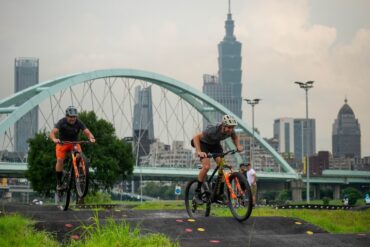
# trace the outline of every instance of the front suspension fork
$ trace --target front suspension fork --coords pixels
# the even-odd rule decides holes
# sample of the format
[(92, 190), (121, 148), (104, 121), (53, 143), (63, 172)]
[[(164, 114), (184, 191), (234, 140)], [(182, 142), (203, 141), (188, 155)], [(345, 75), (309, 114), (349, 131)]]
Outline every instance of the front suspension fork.
[[(226, 173), (224, 174), (225, 180), (225, 182), (227, 186), (230, 193), (231, 197), (233, 200), (237, 199), (237, 195), (236, 195), (234, 190), (231, 185), (230, 180), (229, 181), (230, 174)], [(237, 177), (235, 177), (236, 186), (236, 190), (241, 194), (243, 193), (243, 190), (242, 190), (239, 182)]]

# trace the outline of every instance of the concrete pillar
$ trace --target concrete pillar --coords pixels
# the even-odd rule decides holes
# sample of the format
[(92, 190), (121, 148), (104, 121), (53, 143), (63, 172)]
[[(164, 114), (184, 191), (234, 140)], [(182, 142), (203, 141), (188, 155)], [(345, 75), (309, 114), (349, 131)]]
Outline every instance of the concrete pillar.
[(313, 195), (315, 199), (320, 199), (321, 195), (320, 194), (320, 184), (315, 184), (314, 186), (313, 184), (314, 191), (314, 195)]
[(12, 192), (6, 191), (8, 192), (5, 192), (4, 198), (7, 202), (11, 202), (12, 200)]
[(340, 185), (338, 184), (334, 185), (333, 186), (333, 199), (336, 200), (340, 199)]
[(135, 193), (135, 182), (133, 178), (131, 181), (131, 193)]
[(303, 182), (302, 180), (292, 180), (290, 183), (291, 188), (292, 192), (292, 200), (295, 201), (302, 201), (302, 188), (304, 187)]

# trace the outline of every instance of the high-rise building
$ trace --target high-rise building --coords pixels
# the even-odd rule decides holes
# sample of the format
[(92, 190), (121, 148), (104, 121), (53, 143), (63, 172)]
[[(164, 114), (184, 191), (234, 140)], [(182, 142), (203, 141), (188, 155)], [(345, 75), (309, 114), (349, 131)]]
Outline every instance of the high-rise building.
[(352, 109), (348, 104), (348, 101), (346, 97), (345, 103), (341, 108), (338, 113), (337, 120), (336, 118), (333, 125), (332, 136), (332, 152), (334, 157), (348, 157), (361, 158), (361, 134), (360, 125), (358, 121), (355, 117), (354, 113)]
[(317, 155), (314, 155), (309, 158), (310, 169), (311, 173), (309, 174), (320, 176), (318, 175), (322, 175), (322, 171), (328, 169), (329, 169), (329, 163), (330, 153), (327, 151), (319, 151)]
[[(232, 91), (230, 86), (228, 85), (223, 84), (219, 83), (218, 78), (217, 76), (204, 74), (203, 77), (203, 93), (204, 93), (223, 105), (224, 106), (226, 106), (232, 97)], [(221, 121), (222, 117), (221, 113), (216, 112), (215, 114), (214, 112), (214, 119), (217, 121)], [(203, 127), (206, 128), (209, 123), (207, 122), (209, 121), (204, 120), (203, 123)]]
[(316, 152), (316, 134), (315, 119), (294, 119), (294, 155), (296, 160), (303, 160), (303, 159), (306, 155), (311, 156), (315, 154)]
[[(279, 145), (278, 152), (285, 155), (294, 154), (294, 159), (299, 162), (302, 161), (303, 157), (307, 154), (309, 156), (313, 155), (316, 151), (315, 125), (315, 119), (308, 119), (307, 124), (305, 119), (281, 118), (274, 121), (274, 136), (278, 141)], [(307, 126), (307, 133), (306, 130), (306, 124)]]
[[(218, 60), (218, 77), (214, 76), (206, 75), (203, 76), (203, 92), (223, 105), (239, 117), (242, 118), (242, 99), (241, 95), (242, 91), (242, 86), (241, 79), (242, 75), (241, 64), (242, 60), (241, 53), (241, 43), (237, 41), (234, 35), (234, 23), (230, 9), (230, 4), (229, 9), (225, 23), (225, 27), (226, 33), (223, 40), (218, 45), (218, 51), (219, 55)], [(221, 120), (220, 114), (216, 114), (215, 118), (217, 121)]]
[(348, 157), (338, 157), (330, 156), (329, 161), (329, 169), (347, 170), (354, 170), (352, 169), (352, 165), (354, 162), (354, 158)]
[[(14, 73), (15, 83), (15, 93), (23, 90), (38, 83), (39, 81), (39, 58), (16, 58), (15, 61)], [(25, 155), (28, 151), (28, 147), (27, 140), (35, 135), (38, 129), (38, 107), (34, 107), (33, 109), (16, 122), (15, 127), (15, 151), (21, 154)]]
[(370, 171), (370, 156), (367, 156), (363, 157), (361, 159), (357, 158), (355, 159), (354, 166), (354, 170), (357, 170)]
[(294, 119), (292, 118), (282, 118), (278, 119), (275, 119), (273, 128), (274, 136), (278, 141), (278, 152), (284, 154), (284, 153), (288, 154), (294, 152)]
[[(135, 87), (133, 122), (133, 134), (135, 146), (139, 147), (138, 158), (142, 156), (148, 155), (150, 151), (150, 145), (154, 140), (153, 114), (152, 105), (152, 100), (151, 87), (141, 89), (141, 86)], [(134, 151), (137, 153), (137, 150)]]

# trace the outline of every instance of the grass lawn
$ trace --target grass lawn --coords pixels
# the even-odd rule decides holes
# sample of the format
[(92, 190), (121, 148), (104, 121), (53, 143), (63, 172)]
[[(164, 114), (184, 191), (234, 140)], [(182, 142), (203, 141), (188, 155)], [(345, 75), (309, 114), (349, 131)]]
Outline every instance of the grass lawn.
[(50, 233), (43, 232), (34, 230), (32, 226), (33, 222), (30, 220), (22, 217), (18, 215), (9, 215), (7, 216), (0, 216), (0, 246), (8, 247), (6, 246), (33, 247), (46, 246), (55, 247), (59, 246), (58, 242), (54, 240)]
[[(330, 200), (329, 203), (329, 205), (338, 206), (343, 206), (343, 204), (342, 200)], [(310, 203), (308, 204), (322, 205), (324, 204), (323, 201), (324, 200), (310, 200)], [(364, 200), (361, 199), (357, 200), (355, 207), (356, 206), (364, 206), (365, 204)], [(306, 204), (304, 200), (303, 202), (291, 202), (288, 204), (293, 205), (297, 205)]]
[(255, 208), (252, 213), (252, 216), (258, 217), (259, 216), (275, 216), (292, 217), (301, 219), (312, 224), (316, 225), (329, 232), (334, 233), (370, 233), (370, 209), (363, 211), (341, 210), (315, 210), (301, 209), (295, 210), (279, 209), (279, 210), (271, 208), (262, 207), (260, 208)]
[(178, 242), (172, 242), (169, 238), (162, 234), (151, 234), (141, 235), (140, 228), (131, 229), (129, 225), (125, 222), (116, 223), (113, 219), (107, 219), (106, 224), (102, 226), (97, 218), (94, 218), (94, 224), (87, 226), (81, 226), (84, 231), (84, 236), (83, 240), (73, 240), (70, 243), (61, 245), (51, 234), (43, 231), (36, 231), (33, 227), (33, 222), (26, 218), (16, 215), (7, 215), (3, 216), (0, 216), (0, 247), (38, 247), (43, 246), (48, 247), (67, 246), (80, 247), (78, 246), (91, 247), (109, 247), (113, 246), (118, 247), (154, 246), (179, 246)]

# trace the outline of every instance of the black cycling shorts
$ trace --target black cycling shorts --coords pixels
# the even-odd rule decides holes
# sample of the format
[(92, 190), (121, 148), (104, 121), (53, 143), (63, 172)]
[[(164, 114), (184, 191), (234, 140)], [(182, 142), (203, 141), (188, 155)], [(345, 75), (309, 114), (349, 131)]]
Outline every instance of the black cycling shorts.
[[(202, 152), (209, 153), (214, 153), (221, 154), (223, 153), (223, 149), (220, 143), (215, 145), (211, 145), (200, 141), (200, 147)], [(191, 140), (191, 146), (195, 148), (193, 140)]]

